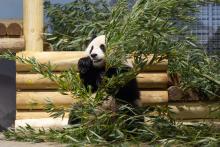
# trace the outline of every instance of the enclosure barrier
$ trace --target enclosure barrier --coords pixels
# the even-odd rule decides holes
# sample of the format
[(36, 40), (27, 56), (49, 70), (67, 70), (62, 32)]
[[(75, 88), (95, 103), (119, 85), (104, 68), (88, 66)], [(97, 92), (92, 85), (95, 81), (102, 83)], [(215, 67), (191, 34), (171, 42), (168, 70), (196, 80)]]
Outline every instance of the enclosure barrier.
[[(53, 70), (54, 74), (60, 75), (64, 71), (72, 67), (77, 70), (77, 63), (80, 57), (83, 57), (83, 53), (75, 51), (69, 52), (46, 52), (43, 43), (43, 0), (23, 0), (24, 8), (24, 18), (22, 21), (14, 20), (0, 20), (0, 47), (1, 51), (5, 51), (7, 49), (17, 53), (17, 56), (24, 57), (35, 57), (39, 63), (50, 63), (54, 68)], [(48, 79), (44, 78), (40, 75), (31, 71), (31, 66), (26, 64), (16, 62), (16, 68), (17, 73), (16, 76), (17, 100), (16, 105), (17, 109), (16, 120), (16, 126), (30, 124), (34, 127), (57, 127), (66, 125), (67, 121), (67, 117), (63, 120), (59, 119), (54, 120), (49, 118), (49, 114), (44, 111), (43, 108), (49, 98), (55, 105), (67, 107), (78, 100), (70, 95), (63, 95), (57, 92), (58, 85)], [(168, 61), (164, 59), (164, 61), (146, 68), (137, 76), (138, 86), (140, 90), (142, 103), (148, 105), (162, 104), (169, 107), (174, 112), (173, 116), (182, 122), (201, 121), (205, 119), (208, 123), (213, 120), (219, 125), (218, 121), (215, 116), (210, 115), (210, 112), (216, 108), (220, 104), (216, 102), (203, 102), (195, 101), (189, 102), (173, 98), (168, 95), (168, 80), (167, 71)]]

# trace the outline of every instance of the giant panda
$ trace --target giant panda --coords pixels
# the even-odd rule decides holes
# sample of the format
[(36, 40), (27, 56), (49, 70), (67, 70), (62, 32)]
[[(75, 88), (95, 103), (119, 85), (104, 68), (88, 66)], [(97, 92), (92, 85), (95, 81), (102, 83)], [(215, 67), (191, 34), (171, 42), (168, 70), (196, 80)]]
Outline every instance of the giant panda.
[[(81, 80), (85, 86), (86, 87), (90, 86), (92, 91), (92, 92), (96, 92), (101, 82), (102, 82), (103, 76), (106, 76), (110, 78), (115, 75), (119, 72), (119, 69), (117, 67), (113, 67), (107, 70), (106, 72), (105, 63), (105, 56), (106, 46), (105, 39), (106, 41), (105, 35), (101, 35), (101, 36), (96, 37), (92, 40), (88, 46), (85, 51), (85, 57), (79, 59), (78, 64), (78, 68)], [(136, 107), (141, 105), (140, 102), (140, 94), (139, 92), (136, 78), (134, 78), (125, 85), (123, 87), (119, 88), (117, 93), (113, 95), (112, 93), (108, 93), (108, 94), (113, 96), (115, 99), (126, 102), (131, 105)], [(124, 66), (126, 67), (121, 70), (120, 68), (120, 71), (124, 72), (128, 72), (133, 67), (126, 65)]]
[[(105, 66), (105, 52), (106, 50), (105, 35), (100, 35), (102, 36), (95, 37), (89, 44), (84, 53), (85, 53), (85, 57), (80, 58), (78, 62), (78, 67), (80, 78), (82, 82), (86, 88), (90, 87), (92, 88), (87, 90), (91, 90), (94, 94), (96, 92), (104, 76), (106, 76), (110, 78), (113, 76), (118, 74), (119, 70), (119, 68), (115, 67), (110, 68), (107, 72)], [(136, 78), (135, 78), (125, 84), (123, 87), (119, 88), (116, 94), (111, 93), (107, 93), (111, 96), (110, 101), (108, 100), (103, 102), (104, 105), (100, 106), (105, 110), (109, 109), (112, 111), (117, 111), (117, 108), (114, 106), (118, 107), (117, 106), (117, 102), (122, 103), (130, 104), (133, 108), (139, 107), (139, 109), (141, 105), (140, 100), (140, 94), (139, 92)], [(81, 122), (81, 118), (79, 116), (75, 115), (75, 110), (79, 109), (83, 106), (80, 104), (76, 104), (70, 113), (68, 124), (73, 125), (71, 124), (76, 124)], [(122, 70), (121, 68), (120, 71), (124, 72), (128, 72), (132, 68), (130, 64), (125, 64), (125, 66)], [(135, 114), (129, 112), (125, 112), (130, 116)], [(140, 121), (143, 122), (143, 118), (141, 118)]]

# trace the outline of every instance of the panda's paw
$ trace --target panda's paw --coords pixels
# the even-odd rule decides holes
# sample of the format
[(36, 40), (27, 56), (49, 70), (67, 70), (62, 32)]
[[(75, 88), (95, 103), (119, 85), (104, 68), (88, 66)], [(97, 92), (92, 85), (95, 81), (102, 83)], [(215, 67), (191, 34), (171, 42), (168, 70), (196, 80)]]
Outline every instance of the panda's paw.
[(91, 61), (90, 57), (82, 57), (84, 58), (80, 58), (78, 62), (78, 69), (81, 74), (85, 74), (86, 73), (91, 69), (92, 65), (92, 59)]

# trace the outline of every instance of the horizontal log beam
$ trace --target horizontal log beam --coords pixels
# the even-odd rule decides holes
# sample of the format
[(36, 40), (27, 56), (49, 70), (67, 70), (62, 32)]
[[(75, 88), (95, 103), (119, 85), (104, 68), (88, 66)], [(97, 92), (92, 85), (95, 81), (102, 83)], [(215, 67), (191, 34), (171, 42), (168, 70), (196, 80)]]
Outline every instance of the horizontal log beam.
[(220, 107), (218, 102), (211, 103), (199, 102), (189, 102), (187, 103), (169, 103), (169, 106), (172, 112), (175, 112), (171, 115), (176, 119), (184, 120), (193, 119), (203, 119), (218, 118), (213, 114), (215, 113), (210, 113), (214, 110)]
[[(17, 120), (26, 119), (37, 119), (46, 118), (50, 118), (50, 117), (49, 113), (48, 113), (43, 110), (31, 111), (25, 110), (21, 111), (17, 110), (16, 114), (16, 118)], [(64, 117), (67, 118), (69, 117), (69, 113), (66, 113)]]
[[(58, 85), (50, 80), (46, 78), (43, 78), (43, 76), (39, 74), (19, 74), (19, 72), (16, 76), (16, 85), (17, 89), (22, 90), (29, 90), (40, 89), (38, 90), (47, 89), (57, 89), (58, 87)], [(139, 88), (144, 89), (155, 89), (153, 88), (160, 89), (166, 89), (167, 87), (168, 82), (168, 78), (166, 73), (142, 73), (137, 76), (137, 79)]]
[[(58, 92), (36, 92), (32, 91), (34, 92), (17, 92), (17, 99), (16, 106), (18, 110), (21, 109), (43, 109), (48, 99), (58, 106), (62, 106), (67, 107), (73, 103), (75, 103), (77, 100), (73, 98), (69, 95), (63, 95)], [(168, 101), (168, 92), (166, 91), (141, 91), (141, 102), (144, 104), (167, 103)]]
[(6, 51), (9, 50), (12, 52), (18, 52), (24, 50), (24, 38), (0, 38), (0, 52)]
[(22, 127), (28, 126), (27, 125), (28, 123), (31, 127), (36, 128), (54, 128), (58, 129), (59, 128), (63, 128), (68, 125), (68, 118), (63, 118), (65, 119), (59, 118), (54, 119), (52, 118), (43, 118), (39, 119), (28, 119), (16, 120), (15, 123), (15, 129)]
[[(51, 65), (54, 66), (54, 71), (64, 71), (69, 69), (72, 67), (78, 68), (77, 67), (77, 65), (79, 58), (84, 57), (84, 52), (80, 51), (74, 51), (70, 52), (21, 52), (17, 54), (17, 56), (29, 58), (27, 57), (34, 57), (37, 61), (41, 63), (46, 64), (50, 62)], [(143, 70), (146, 71), (155, 71), (160, 72), (158, 71), (163, 71), (163, 72), (167, 70), (167, 60), (165, 60), (160, 63), (154, 65), (148, 66)], [(32, 70), (31, 65), (24, 64), (17, 62), (17, 72), (27, 72)]]
[(48, 100), (49, 100), (57, 106), (62, 106), (66, 107), (70, 105), (75, 102), (76, 102), (76, 99), (73, 98), (69, 95), (63, 95), (58, 92), (36, 92), (32, 91), (34, 92), (17, 92), (16, 98), (17, 98), (16, 104), (16, 108), (19, 110), (20, 109), (44, 109), (44, 107)]

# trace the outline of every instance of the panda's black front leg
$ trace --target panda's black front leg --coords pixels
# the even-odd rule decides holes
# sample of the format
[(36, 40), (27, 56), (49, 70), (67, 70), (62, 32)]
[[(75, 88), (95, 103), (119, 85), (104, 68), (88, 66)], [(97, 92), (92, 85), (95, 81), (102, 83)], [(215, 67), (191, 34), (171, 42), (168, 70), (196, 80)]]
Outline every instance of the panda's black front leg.
[(84, 58), (80, 58), (78, 62), (78, 69), (80, 74), (85, 74), (89, 71), (91, 70), (92, 66), (92, 59), (91, 61), (90, 57), (82, 57)]

